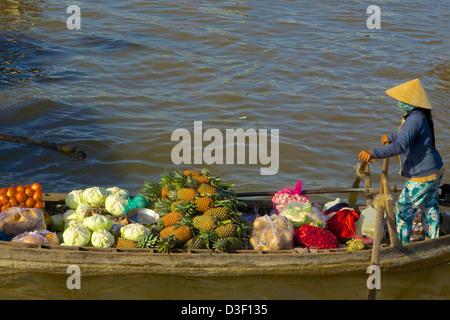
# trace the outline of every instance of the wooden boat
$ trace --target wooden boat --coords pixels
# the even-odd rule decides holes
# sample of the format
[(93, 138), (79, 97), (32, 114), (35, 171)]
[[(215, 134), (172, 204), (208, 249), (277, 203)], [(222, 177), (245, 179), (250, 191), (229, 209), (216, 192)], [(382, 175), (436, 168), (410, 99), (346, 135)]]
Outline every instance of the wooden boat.
[[(207, 250), (178, 250), (170, 254), (160, 253), (155, 249), (131, 249), (83, 247), (25, 244), (0, 241), (0, 273), (29, 272), (40, 272), (66, 274), (68, 266), (75, 265), (80, 268), (82, 275), (104, 275), (137, 273), (196, 276), (280, 275), (325, 275), (347, 273), (366, 273), (371, 259), (371, 248), (355, 251), (348, 251), (344, 248), (329, 250), (320, 250), (297, 248), (291, 250), (269, 251), (243, 250), (220, 253)], [(382, 272), (393, 271), (408, 271), (448, 262), (450, 261), (450, 235), (445, 235), (435, 239), (415, 242), (394, 248), (384, 243), (380, 249), (379, 266)], [(65, 194), (46, 194), (44, 199), (49, 206), (64, 203)], [(261, 211), (272, 207), (271, 201), (263, 200), (251, 200), (247, 201), (248, 208), (258, 207)]]

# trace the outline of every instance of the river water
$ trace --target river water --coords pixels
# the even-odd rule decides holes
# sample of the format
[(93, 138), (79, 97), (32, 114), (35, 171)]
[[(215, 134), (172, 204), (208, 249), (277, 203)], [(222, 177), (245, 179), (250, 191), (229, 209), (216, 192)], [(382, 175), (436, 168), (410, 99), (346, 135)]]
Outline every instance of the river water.
[[(234, 183), (236, 191), (276, 191), (301, 179), (307, 189), (326, 187), (348, 187), (353, 181), (358, 151), (380, 144), (381, 135), (396, 130), (401, 120), (395, 101), (383, 93), (387, 88), (419, 77), (433, 104), (437, 146), (446, 164), (450, 160), (448, 91), (450, 86), (448, 21), (450, 5), (448, 1), (386, 1), (379, 3), (381, 23), (380, 29), (368, 29), (366, 22), (371, 14), (366, 12), (368, 6), (378, 4), (367, 1), (249, 1), (240, 0), (230, 1), (110, 1), (4, 0), (0, 5), (0, 133), (74, 145), (88, 154), (85, 160), (72, 159), (57, 152), (28, 144), (0, 142), (1, 184), (5, 186), (41, 182), (46, 192), (65, 192), (85, 186), (119, 186), (136, 193), (148, 177), (156, 178), (167, 169), (208, 167), (227, 182)], [(144, 276), (86, 278), (81, 293), (70, 292), (65, 286), (65, 277), (31, 274), (0, 279), (0, 298), (177, 298), (266, 298), (270, 299), (329, 298), (364, 299), (366, 275), (317, 278), (259, 277), (223, 279), (200, 279)], [(209, 142), (194, 146), (194, 121), (201, 121), (203, 131), (213, 128), (224, 150), (226, 130), (268, 130), (270, 163), (260, 155), (253, 164), (247, 156), (243, 164), (219, 155), (212, 164), (204, 158), (194, 165), (194, 152), (202, 152)], [(441, 265), (421, 272), (386, 275), (381, 297), (387, 299), (446, 299), (450, 298), (449, 265)], [(192, 164), (178, 164), (172, 152), (179, 142), (170, 139), (177, 128), (192, 134)], [(69, 29), (66, 22), (71, 14), (65, 11), (70, 4), (80, 7), (81, 29)], [(391, 162), (389, 182), (402, 186), (397, 160)], [(279, 150), (270, 151), (275, 133), (279, 129)], [(381, 168), (379, 161), (371, 167), (375, 181)], [(274, 174), (262, 175), (260, 170), (270, 166)], [(258, 152), (264, 151), (264, 144), (258, 143)], [(442, 182), (449, 183), (447, 171)], [(319, 199), (332, 199), (333, 194)]]

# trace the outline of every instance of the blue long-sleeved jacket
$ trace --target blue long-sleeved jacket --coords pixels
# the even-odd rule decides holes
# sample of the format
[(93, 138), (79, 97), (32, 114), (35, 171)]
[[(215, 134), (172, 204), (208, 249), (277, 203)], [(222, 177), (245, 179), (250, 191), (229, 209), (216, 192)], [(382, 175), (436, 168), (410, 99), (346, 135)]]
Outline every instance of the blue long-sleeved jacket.
[(433, 147), (432, 134), (426, 115), (420, 108), (416, 108), (403, 117), (404, 121), (398, 131), (387, 136), (388, 140), (391, 144), (384, 146), (371, 149), (374, 158), (380, 159), (400, 155), (401, 163), (401, 175), (407, 178), (416, 178), (428, 176), (438, 171), (443, 165), (442, 159), (438, 151)]

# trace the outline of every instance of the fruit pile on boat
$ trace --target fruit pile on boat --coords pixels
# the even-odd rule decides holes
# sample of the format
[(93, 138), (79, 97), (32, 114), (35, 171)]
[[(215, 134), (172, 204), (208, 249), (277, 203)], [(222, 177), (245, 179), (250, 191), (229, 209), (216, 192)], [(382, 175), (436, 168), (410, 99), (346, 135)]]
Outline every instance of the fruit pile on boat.
[(245, 248), (246, 230), (245, 222), (241, 220), (238, 208), (240, 204), (237, 200), (235, 192), (231, 189), (232, 185), (222, 183), (220, 179), (211, 175), (209, 170), (204, 169), (200, 171), (189, 170), (183, 171), (165, 172), (161, 177), (161, 181), (146, 181), (142, 193), (151, 204), (152, 208), (159, 214), (161, 218), (155, 227), (159, 233), (159, 242), (161, 250), (166, 251), (176, 248), (228, 250), (239, 250)]

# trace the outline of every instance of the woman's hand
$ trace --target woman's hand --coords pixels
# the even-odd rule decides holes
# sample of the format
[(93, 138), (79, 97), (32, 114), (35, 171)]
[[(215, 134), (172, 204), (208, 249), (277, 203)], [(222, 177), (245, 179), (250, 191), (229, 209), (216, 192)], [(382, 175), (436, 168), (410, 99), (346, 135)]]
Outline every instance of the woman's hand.
[(373, 154), (371, 150), (366, 151), (364, 150), (360, 152), (358, 158), (359, 156), (359, 160), (362, 160), (364, 162), (374, 162), (370, 160), (374, 159), (373, 158)]
[(388, 135), (383, 135), (381, 138), (382, 144), (384, 145), (388, 145), (389, 143), (387, 136)]

